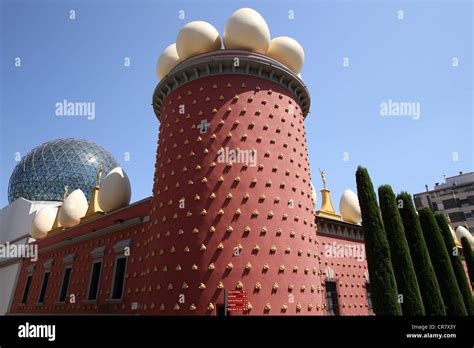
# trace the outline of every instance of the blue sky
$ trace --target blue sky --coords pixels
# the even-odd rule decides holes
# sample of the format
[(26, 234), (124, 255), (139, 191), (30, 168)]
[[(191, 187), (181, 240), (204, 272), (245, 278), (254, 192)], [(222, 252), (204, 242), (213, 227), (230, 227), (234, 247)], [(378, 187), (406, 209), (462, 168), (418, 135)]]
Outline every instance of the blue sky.
[[(103, 146), (113, 154), (126, 170), (132, 181), (132, 202), (151, 195), (159, 124), (150, 105), (153, 91), (157, 83), (155, 68), (157, 59), (164, 48), (175, 41), (179, 29), (190, 20), (210, 21), (222, 34), (226, 19), (239, 7), (251, 7), (259, 11), (267, 21), (272, 36), (292, 36), (305, 48), (305, 64), (302, 75), (312, 97), (311, 111), (305, 122), (313, 181), (317, 190), (322, 188), (317, 168), (325, 168), (335, 207), (344, 188), (355, 190), (355, 171), (359, 163), (368, 168), (375, 186), (387, 183), (392, 185), (395, 191), (406, 190), (412, 193), (423, 191), (424, 185), (442, 181), (444, 176), (473, 170), (473, 7), (471, 1), (193, 1), (22, 1), (1, 0), (0, 53), (0, 207), (7, 204), (8, 179), (16, 163), (15, 153), (25, 154), (34, 147), (46, 141), (63, 137), (76, 137), (91, 140)], [(93, 121), (83, 117), (55, 117), (55, 104), (64, 100), (96, 103), (96, 116)], [(380, 104), (387, 101), (420, 103), (420, 118), (380, 116)], [(21, 57), (21, 67), (15, 67), (15, 57)], [(75, 10), (76, 20), (69, 19), (70, 10)], [(130, 58), (130, 67), (123, 66), (125, 57)], [(179, 19), (179, 10), (185, 10), (185, 19)], [(349, 66), (343, 66), (344, 57), (349, 58)], [(289, 19), (289, 11), (293, 11), (295, 19)], [(457, 57), (458, 67), (452, 64)]]

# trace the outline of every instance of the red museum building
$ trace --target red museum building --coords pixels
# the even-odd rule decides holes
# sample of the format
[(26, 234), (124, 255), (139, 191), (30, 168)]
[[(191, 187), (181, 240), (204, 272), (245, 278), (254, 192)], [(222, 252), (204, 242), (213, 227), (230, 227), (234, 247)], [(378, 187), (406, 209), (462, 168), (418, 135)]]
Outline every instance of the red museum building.
[(160, 123), (152, 197), (107, 213), (99, 213), (94, 209), (75, 227), (54, 229), (46, 238), (37, 241), (40, 258), (35, 262), (24, 258), (18, 278), (9, 313), (69, 314), (220, 315), (225, 313), (225, 290), (246, 290), (248, 302), (242, 312), (230, 312), (235, 315), (371, 315), (369, 283), (361, 226), (344, 220), (333, 210), (329, 190), (322, 189), (322, 208), (315, 213), (304, 121), (309, 111), (310, 97), (303, 81), (284, 65), (265, 55), (248, 51), (222, 50), (199, 55), (181, 62), (158, 84), (153, 96), (153, 106)]

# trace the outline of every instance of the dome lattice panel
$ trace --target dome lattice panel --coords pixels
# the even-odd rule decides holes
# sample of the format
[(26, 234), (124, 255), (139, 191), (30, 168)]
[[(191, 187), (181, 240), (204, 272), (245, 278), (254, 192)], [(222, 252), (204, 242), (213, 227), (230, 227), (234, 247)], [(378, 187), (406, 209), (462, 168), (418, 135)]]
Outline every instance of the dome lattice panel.
[(23, 157), (14, 169), (9, 181), (8, 198), (10, 203), (20, 197), (34, 201), (63, 201), (64, 187), (68, 187), (69, 193), (80, 188), (83, 192), (90, 201), (91, 188), (96, 185), (97, 173), (101, 165), (104, 164), (104, 176), (113, 168), (119, 166), (115, 158), (102, 147), (92, 142), (80, 139), (69, 138), (50, 141), (36, 147)]

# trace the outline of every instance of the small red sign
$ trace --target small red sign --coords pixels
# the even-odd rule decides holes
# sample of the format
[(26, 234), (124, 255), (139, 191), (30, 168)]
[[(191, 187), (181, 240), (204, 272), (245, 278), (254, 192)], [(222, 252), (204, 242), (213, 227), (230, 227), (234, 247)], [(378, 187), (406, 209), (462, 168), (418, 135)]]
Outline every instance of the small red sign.
[(228, 291), (227, 292), (227, 310), (230, 311), (243, 311), (247, 310), (248, 300), (247, 291), (245, 290), (230, 290)]

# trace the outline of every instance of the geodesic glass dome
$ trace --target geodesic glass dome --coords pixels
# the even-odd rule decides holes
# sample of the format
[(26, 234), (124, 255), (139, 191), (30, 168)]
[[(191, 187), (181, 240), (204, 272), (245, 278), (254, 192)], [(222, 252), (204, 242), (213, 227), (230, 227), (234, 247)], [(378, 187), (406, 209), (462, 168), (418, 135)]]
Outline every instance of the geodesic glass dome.
[(91, 190), (96, 184), (99, 169), (102, 163), (104, 168), (102, 179), (112, 169), (119, 165), (115, 158), (102, 147), (92, 142), (80, 139), (69, 138), (67, 139), (59, 139), (47, 142), (35, 148), (22, 158), (20, 162), (16, 165), (10, 178), (8, 190), (8, 198), (10, 203), (16, 199), (22, 197), (28, 200), (37, 201), (63, 201), (64, 187), (68, 185), (68, 191), (71, 192), (77, 189), (81, 189), (90, 201)]

